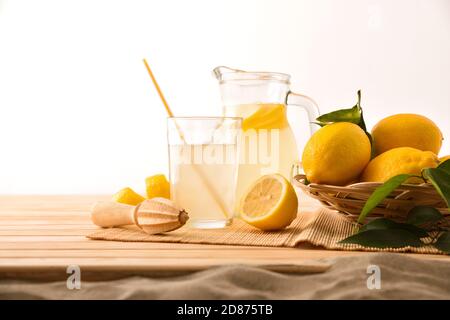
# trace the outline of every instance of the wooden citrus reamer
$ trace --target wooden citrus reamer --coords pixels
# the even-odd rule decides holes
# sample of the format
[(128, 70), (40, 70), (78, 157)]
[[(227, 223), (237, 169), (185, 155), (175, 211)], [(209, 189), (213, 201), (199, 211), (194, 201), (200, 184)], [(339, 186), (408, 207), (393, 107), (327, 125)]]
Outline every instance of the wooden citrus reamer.
[(110, 201), (102, 201), (95, 203), (91, 211), (91, 219), (94, 224), (101, 227), (114, 227), (126, 225), (135, 225), (148, 234), (156, 234), (171, 231), (179, 228), (184, 225), (189, 218), (187, 213), (184, 209), (180, 208), (171, 201), (163, 198), (154, 198), (145, 200), (136, 206)]

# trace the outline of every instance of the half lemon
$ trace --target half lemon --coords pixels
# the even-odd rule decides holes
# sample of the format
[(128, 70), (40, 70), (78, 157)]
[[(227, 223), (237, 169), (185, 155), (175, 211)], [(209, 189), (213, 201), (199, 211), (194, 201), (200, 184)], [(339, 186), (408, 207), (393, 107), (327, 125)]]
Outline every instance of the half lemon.
[(277, 230), (282, 229), (290, 225), (292, 221), (296, 218), (298, 209), (298, 201), (297, 196), (293, 187), (288, 180), (279, 174), (272, 174), (263, 176), (254, 182), (246, 194), (241, 200), (240, 207), (240, 215), (243, 220), (249, 224), (262, 230)]

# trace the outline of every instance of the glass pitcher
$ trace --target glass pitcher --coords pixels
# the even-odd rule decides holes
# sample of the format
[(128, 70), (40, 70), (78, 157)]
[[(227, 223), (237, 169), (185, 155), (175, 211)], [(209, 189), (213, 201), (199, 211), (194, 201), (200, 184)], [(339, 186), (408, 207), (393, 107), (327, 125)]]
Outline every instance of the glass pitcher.
[(238, 172), (237, 192), (236, 197), (238, 203), (251, 184), (262, 175), (274, 173), (279, 173), (290, 181), (293, 166), (299, 163), (300, 156), (295, 137), (288, 120), (287, 106), (295, 106), (303, 109), (307, 115), (309, 124), (305, 134), (309, 137), (317, 128), (313, 123), (319, 115), (318, 105), (310, 98), (304, 95), (293, 93), (290, 89), (290, 75), (281, 73), (265, 72), (248, 72), (221, 66), (214, 69), (213, 73), (219, 82), (220, 89), (223, 106), (223, 115), (229, 117), (243, 117), (242, 127), (243, 131), (241, 139), (240, 162)]

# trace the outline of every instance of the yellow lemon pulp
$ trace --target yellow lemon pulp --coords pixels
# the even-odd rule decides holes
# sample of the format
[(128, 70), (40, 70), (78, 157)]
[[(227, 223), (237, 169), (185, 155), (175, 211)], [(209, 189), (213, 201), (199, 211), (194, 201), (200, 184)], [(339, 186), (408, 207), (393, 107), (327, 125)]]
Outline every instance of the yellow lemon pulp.
[(258, 104), (258, 109), (253, 113), (249, 116), (244, 119), (242, 125), (243, 130), (256, 129), (281, 129), (288, 126), (288, 123), (286, 115), (286, 109), (285, 105), (281, 104)]
[[(400, 148), (395, 148), (385, 152), (371, 160), (364, 171), (361, 180), (364, 182), (384, 182), (393, 177), (400, 174), (411, 174), (420, 175), (423, 168), (435, 168), (439, 163), (439, 161), (434, 153), (429, 151), (423, 151), (408, 147), (402, 147)], [(409, 178), (406, 183), (420, 183), (424, 181), (419, 178)]]
[(415, 114), (397, 114), (386, 118), (377, 123), (372, 130), (372, 134), (376, 156), (391, 149), (401, 147), (409, 147), (425, 151), (430, 151), (438, 155), (442, 145), (443, 136), (440, 130), (434, 122), (424, 116)]
[(145, 179), (147, 196), (150, 199), (157, 197), (162, 197), (168, 199), (170, 199), (170, 185), (165, 176), (165, 175), (161, 174), (157, 174), (157, 175), (150, 176)]
[(340, 122), (324, 126), (316, 132), (312, 136), (307, 143), (303, 151), (302, 160), (303, 167), (308, 180), (313, 183), (336, 185), (345, 185), (358, 179), (360, 175), (370, 160), (371, 152), (371, 145), (369, 139), (364, 131), (358, 126), (352, 123), (344, 122)]
[(114, 201), (121, 203), (132, 205), (137, 205), (141, 203), (141, 202), (145, 200), (145, 198), (134, 191), (131, 188), (127, 187), (122, 189), (115, 194), (112, 197)]
[(290, 183), (282, 175), (276, 174), (263, 176), (253, 183), (246, 194), (241, 200), (240, 211), (241, 218), (249, 224), (262, 230), (276, 230), (286, 228), (296, 218), (298, 207), (298, 200), (294, 189)]

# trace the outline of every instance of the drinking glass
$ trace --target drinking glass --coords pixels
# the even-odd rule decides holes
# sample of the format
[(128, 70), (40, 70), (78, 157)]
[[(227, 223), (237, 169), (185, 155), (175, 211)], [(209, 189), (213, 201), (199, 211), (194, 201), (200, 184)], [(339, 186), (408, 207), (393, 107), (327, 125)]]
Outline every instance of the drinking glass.
[(197, 228), (220, 228), (224, 227), (232, 222), (235, 206), (235, 199), (239, 157), (239, 145), (242, 122), (242, 118), (230, 117), (173, 117), (168, 119), (168, 139), (171, 193), (171, 199), (178, 205), (187, 211), (190, 218), (188, 223)]

